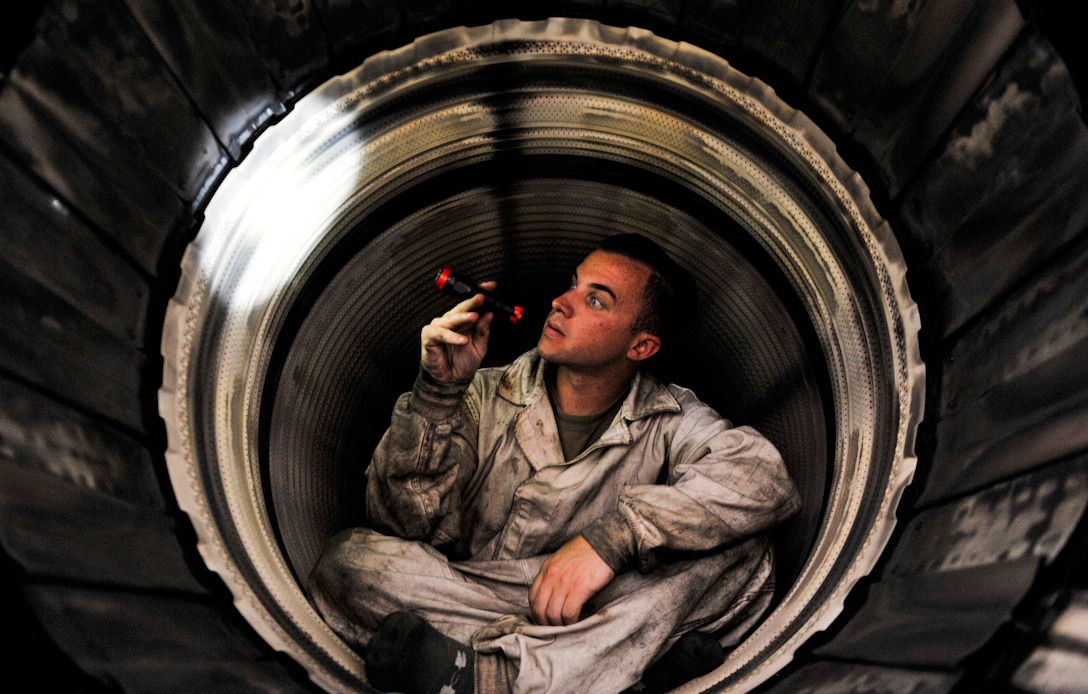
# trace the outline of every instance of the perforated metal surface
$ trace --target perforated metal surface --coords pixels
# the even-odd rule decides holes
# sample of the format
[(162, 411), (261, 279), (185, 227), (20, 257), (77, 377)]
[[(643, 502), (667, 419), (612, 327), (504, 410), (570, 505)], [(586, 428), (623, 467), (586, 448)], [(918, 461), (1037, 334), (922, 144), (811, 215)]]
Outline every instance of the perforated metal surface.
[(843, 165), (822, 133), (763, 86), (693, 47), (587, 22), (560, 20), (448, 31), (372, 60), (307, 97), (283, 123), (267, 133), (214, 197), (204, 227), (186, 257), (183, 280), (168, 317), (162, 409), (170, 431), (169, 465), (178, 500), (193, 518), (207, 563), (224, 576), (242, 611), (268, 640), (302, 662), (317, 682), (332, 690), (352, 689), (363, 676), (360, 660), (318, 619), (299, 587), (329, 533), (362, 519), (362, 470), (397, 394), (409, 387), (418, 358), (418, 328), (450, 303), (429, 285), (436, 269), (446, 264), (480, 278), (493, 277), (529, 311), (521, 326), (495, 333), (490, 361), (502, 362), (534, 343), (550, 299), (562, 290), (577, 261), (605, 234), (636, 229), (657, 239), (695, 274), (703, 297), (699, 324), (661, 368), (738, 422), (755, 424), (780, 446), (802, 489), (806, 509), (778, 538), (785, 596), (768, 619), (719, 669), (689, 687), (745, 690), (772, 675), (810, 634), (831, 622), (850, 588), (874, 564), (893, 526), (895, 504), (913, 472), (913, 437), (921, 412), (922, 369), (916, 348), (917, 319), (893, 236), (876, 213), (859, 178)]

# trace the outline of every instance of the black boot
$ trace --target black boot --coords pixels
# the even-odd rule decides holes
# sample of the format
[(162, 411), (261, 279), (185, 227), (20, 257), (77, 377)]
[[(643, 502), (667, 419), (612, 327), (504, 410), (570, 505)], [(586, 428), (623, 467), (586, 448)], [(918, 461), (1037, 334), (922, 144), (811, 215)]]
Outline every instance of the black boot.
[(661, 694), (670, 691), (699, 676), (707, 674), (722, 664), (725, 658), (724, 650), (719, 642), (711, 636), (702, 632), (692, 631), (681, 636), (667, 652), (647, 669), (639, 683), (627, 691), (639, 694)]
[(442, 634), (420, 617), (410, 612), (395, 612), (383, 620), (366, 648), (365, 659), (368, 681), (373, 687), (386, 692), (394, 691), (406, 694), (435, 694), (452, 691), (458, 694), (474, 694), (474, 653), (470, 648)]

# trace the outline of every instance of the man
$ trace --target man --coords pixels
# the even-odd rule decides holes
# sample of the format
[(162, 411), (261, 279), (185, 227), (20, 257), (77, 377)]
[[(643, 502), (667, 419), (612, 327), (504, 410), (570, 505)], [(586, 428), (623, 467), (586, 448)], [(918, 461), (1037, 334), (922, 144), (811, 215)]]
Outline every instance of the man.
[(721, 663), (723, 645), (735, 645), (763, 614), (774, 592), (772, 550), (762, 532), (798, 510), (799, 498), (775, 447), (749, 427), (735, 428), (684, 388), (663, 385), (641, 368), (675, 332), (675, 318), (690, 313), (695, 298), (690, 277), (653, 242), (634, 234), (609, 237), (578, 266), (568, 291), (555, 299), (536, 348), (505, 368), (481, 369), (493, 315), (481, 314), (482, 294), (465, 300), (421, 330), (421, 370), (412, 391), (401, 397), (368, 471), (367, 510), (374, 529), (352, 529), (335, 537), (312, 574), (310, 588), (315, 604), (332, 627), (354, 646), (365, 648), (368, 682), (385, 691), (489, 694), (493, 692), (610, 692), (671, 688)]

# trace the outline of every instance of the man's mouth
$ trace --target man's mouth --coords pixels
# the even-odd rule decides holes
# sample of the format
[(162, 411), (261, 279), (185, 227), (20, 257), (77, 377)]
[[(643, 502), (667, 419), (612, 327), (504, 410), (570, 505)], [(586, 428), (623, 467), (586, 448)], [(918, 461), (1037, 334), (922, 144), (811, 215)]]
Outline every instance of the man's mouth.
[(550, 335), (557, 336), (563, 336), (564, 334), (552, 321), (546, 321), (544, 328), (544, 332)]

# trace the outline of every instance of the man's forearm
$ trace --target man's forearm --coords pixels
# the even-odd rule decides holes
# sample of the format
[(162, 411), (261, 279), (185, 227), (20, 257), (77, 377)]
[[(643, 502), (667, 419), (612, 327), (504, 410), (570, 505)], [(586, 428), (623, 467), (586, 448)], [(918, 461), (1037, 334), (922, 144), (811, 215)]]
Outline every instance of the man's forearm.
[(461, 424), (457, 411), (467, 384), (448, 385), (425, 383), (421, 375), (412, 392), (401, 397), (395, 406), (391, 424), (375, 451), (367, 475), (367, 509), (371, 522), (375, 527), (407, 539), (430, 540), (442, 519), (450, 510), (447, 498), (458, 481), (461, 465), (474, 460), (475, 454), (464, 438), (454, 432)]

